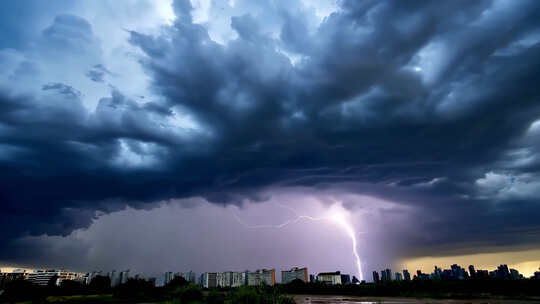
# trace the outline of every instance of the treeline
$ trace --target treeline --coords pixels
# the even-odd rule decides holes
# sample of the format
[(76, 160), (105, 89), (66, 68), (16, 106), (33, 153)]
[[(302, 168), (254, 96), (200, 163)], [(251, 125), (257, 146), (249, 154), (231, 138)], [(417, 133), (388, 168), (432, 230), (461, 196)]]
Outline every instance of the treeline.
[(239, 288), (204, 290), (198, 286), (187, 282), (182, 278), (176, 278), (164, 287), (154, 287), (151, 282), (139, 279), (130, 279), (125, 283), (112, 288), (109, 277), (98, 276), (88, 285), (73, 281), (63, 281), (59, 287), (52, 283), (45, 286), (37, 286), (25, 280), (17, 280), (8, 284), (0, 296), (0, 303), (8, 303), (24, 301), (31, 301), (35, 303), (48, 303), (55, 302), (84, 304), (85, 303), (128, 303), (141, 302), (187, 304), (193, 303), (204, 304), (295, 304), (294, 300), (290, 297), (283, 295), (281, 289), (265, 285), (254, 287), (243, 286)]
[(528, 298), (540, 299), (540, 280), (528, 279), (517, 280), (489, 279), (477, 280), (457, 280), (453, 281), (433, 280), (393, 281), (379, 283), (375, 284), (371, 283), (355, 285), (354, 284), (340, 285), (327, 285), (320, 283), (305, 283), (299, 280), (294, 281), (280, 287), (280, 292), (291, 294), (336, 295), (367, 296), (372, 297), (385, 296), (429, 298), (452, 298), (457, 299), (461, 298), (465, 299), (493, 297)]
[(52, 283), (47, 286), (37, 286), (25, 280), (17, 280), (9, 283), (0, 295), (0, 303), (6, 303), (25, 301), (31, 301), (35, 303), (61, 302), (66, 303), (124, 303), (143, 302), (185, 304), (192, 303), (207, 304), (291, 304), (295, 301), (288, 295), (299, 294), (360, 296), (373, 297), (393, 297), (443, 298), (464, 299), (498, 297), (506, 297), (516, 299), (540, 299), (540, 280), (526, 279), (518, 280), (491, 279), (454, 281), (438, 280), (422, 280), (382, 282), (377, 284), (369, 283), (365, 284), (327, 285), (320, 283), (305, 283), (299, 280), (294, 281), (288, 284), (272, 286), (263, 285), (255, 287), (247, 286), (235, 288), (204, 290), (198, 286), (187, 282), (182, 278), (176, 278), (164, 287), (154, 287), (150, 281), (131, 279), (125, 283), (112, 288), (108, 277), (98, 276), (88, 285), (72, 281), (63, 281), (60, 287)]

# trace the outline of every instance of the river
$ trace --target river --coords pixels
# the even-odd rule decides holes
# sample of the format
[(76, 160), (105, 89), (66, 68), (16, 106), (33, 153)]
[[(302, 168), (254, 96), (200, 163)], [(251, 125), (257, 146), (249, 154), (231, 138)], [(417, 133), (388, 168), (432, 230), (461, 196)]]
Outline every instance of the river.
[(341, 296), (324, 296), (302, 295), (298, 295), (293, 297), (297, 304), (380, 304), (455, 304), (506, 304), (517, 303), (521, 304), (540, 303), (533, 301), (514, 300), (502, 299), (482, 299), (460, 300), (444, 299), (446, 300), (434, 299), (398, 298), (383, 297), (379, 298), (367, 297)]

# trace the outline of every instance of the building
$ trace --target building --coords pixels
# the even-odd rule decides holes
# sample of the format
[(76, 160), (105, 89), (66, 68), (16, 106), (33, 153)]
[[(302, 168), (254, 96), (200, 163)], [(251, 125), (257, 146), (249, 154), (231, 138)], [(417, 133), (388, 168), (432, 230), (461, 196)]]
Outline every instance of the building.
[(32, 273), (28, 274), (27, 280), (36, 285), (42, 286), (53, 285), (59, 285), (58, 276), (58, 272), (53, 270), (39, 270)]
[(516, 280), (521, 279), (522, 277), (519, 273), (519, 271), (515, 269), (510, 269), (510, 275), (511, 279)]
[(421, 272), (421, 270), (417, 270), (417, 275), (415, 276), (419, 279), (429, 279), (430, 277), (429, 275)]
[(432, 274), (432, 278), (441, 279), (443, 277), (443, 273), (442, 269), (436, 266), (434, 268), (434, 273)]
[(498, 266), (496, 272), (496, 276), (497, 278), (510, 279), (511, 277), (511, 275), (507, 265), (505, 264), (501, 264), (503, 265)]
[(476, 272), (475, 269), (473, 265), (469, 265), (468, 268), (470, 277), (473, 278), (477, 277), (476, 276)]
[(102, 275), (102, 271), (92, 271), (92, 272), (88, 274), (86, 282), (86, 284), (90, 284), (91, 282), (95, 277), (100, 276)]
[(308, 271), (306, 267), (302, 268), (298, 268), (296, 267), (289, 270), (281, 271), (282, 279), (282, 284), (286, 284), (291, 282), (295, 280), (300, 280), (307, 284), (308, 280)]
[(335, 271), (337, 272), (333, 272), (319, 273), (317, 276), (317, 281), (328, 285), (334, 285), (341, 284), (341, 275), (340, 271)]
[(395, 274), (395, 280), (397, 281), (401, 281), (403, 280), (402, 275), (401, 273), (397, 272)]
[(63, 270), (37, 270), (28, 274), (26, 279), (34, 284), (41, 286), (46, 286), (49, 284), (53, 284), (57, 286), (60, 286), (62, 282), (67, 280), (76, 281), (83, 283), (87, 280), (87, 275), (82, 273), (71, 272)]
[(190, 272), (178, 272), (174, 273), (174, 278), (182, 278), (187, 282), (194, 283), (195, 285), (196, 281), (196, 274), (192, 271), (188, 271)]
[(216, 278), (216, 283), (217, 287), (223, 287), (221, 288), (228, 287), (232, 287), (233, 276), (233, 272), (231, 271), (227, 272), (221, 272), (217, 273)]
[(317, 282), (317, 278), (316, 275), (312, 274), (310, 274), (309, 278), (309, 282), (313, 283)]
[(119, 280), (120, 284), (123, 284), (127, 282), (130, 277), (130, 270), (126, 270), (121, 272), (120, 272), (119, 276)]
[(67, 280), (81, 282), (79, 283), (84, 283), (87, 281), (88, 275), (89, 274), (83, 273), (72, 272), (66, 271), (59, 271), (58, 276), (58, 284), (59, 286), (62, 282)]
[(391, 281), (392, 279), (392, 274), (391, 269), (387, 269), (389, 268), (386, 269), (381, 271), (381, 280), (384, 281)]
[(351, 282), (350, 275), (346, 274), (341, 274), (341, 284), (350, 284)]
[(108, 275), (111, 281), (111, 286), (113, 287), (117, 286), (121, 284), (121, 276), (122, 272), (118, 273), (117, 274), (116, 270), (112, 270)]
[(249, 286), (256, 286), (264, 283), (268, 285), (273, 286), (275, 285), (275, 269), (268, 270), (264, 269), (260, 269), (262, 270), (257, 270), (254, 272), (248, 272), (248, 276), (247, 280)]
[(403, 276), (405, 281), (410, 281), (411, 279), (411, 277), (409, 271), (406, 269), (404, 269), (403, 272)]
[(485, 278), (489, 277), (489, 273), (488, 270), (476, 270), (475, 274), (476, 278)]
[(247, 285), (248, 273), (248, 271), (243, 271), (245, 272), (233, 272), (232, 275), (232, 283), (231, 287), (237, 287)]
[(452, 264), (454, 265), (451, 265), (452, 277), (453, 279), (462, 280), (466, 279), (467, 277), (467, 272), (463, 268), (456, 264)]
[(372, 276), (373, 274), (373, 281), (374, 283), (378, 283), (380, 282), (380, 278), (378, 273), (377, 271), (373, 271)]
[(26, 272), (21, 272), (1, 273), (0, 271), (0, 290), (6, 285), (14, 281), (19, 280), (23, 280), (27, 279), (28, 275), (29, 274), (25, 271)]
[(184, 275), (183, 276), (186, 281), (195, 284), (196, 282), (196, 276), (195, 272), (191, 271), (184, 273)]
[(217, 287), (217, 273), (213, 272), (206, 272), (201, 275), (201, 285), (205, 288), (213, 288)]
[[(168, 284), (174, 279), (174, 275), (172, 271), (171, 273), (170, 271), (168, 272), (164, 272), (162, 278), (162, 286), (166, 286)], [(111, 280), (112, 282), (112, 279)]]

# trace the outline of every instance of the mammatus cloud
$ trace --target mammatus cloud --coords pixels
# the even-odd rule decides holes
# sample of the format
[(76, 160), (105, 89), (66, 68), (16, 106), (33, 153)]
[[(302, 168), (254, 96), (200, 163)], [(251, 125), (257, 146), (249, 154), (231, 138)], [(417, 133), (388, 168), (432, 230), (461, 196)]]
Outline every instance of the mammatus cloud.
[[(464, 252), (505, 245), (535, 247), (539, 229), (536, 187), (539, 173), (537, 127), (540, 116), (539, 95), (536, 85), (540, 69), (540, 5), (535, 1), (458, 1), (442, 4), (429, 1), (340, 1), (338, 7), (316, 8), (305, 1), (275, 1), (260, 7), (249, 1), (216, 1), (212, 6), (195, 8), (189, 0), (177, 0), (172, 5), (176, 19), (148, 30), (123, 27), (114, 43), (108, 40), (93, 20), (76, 15), (77, 9), (57, 7), (47, 21), (32, 25), (24, 40), (1, 40), (0, 60), (8, 67), (0, 73), (0, 159), (1, 239), (12, 239), (27, 235), (65, 235), (90, 224), (96, 211), (109, 212), (129, 206), (136, 208), (153, 208), (159, 200), (199, 196), (220, 204), (267, 200), (286, 188), (331, 189), (338, 195), (363, 195), (393, 203), (381, 212), (393, 217), (402, 234), (373, 227), (374, 235), (392, 244), (401, 255), (439, 254), (441, 246), (453, 246)], [(134, 62), (121, 65), (140, 72), (136, 82), (146, 84), (142, 93), (130, 86), (129, 75), (109, 58), (132, 58)], [(363, 200), (344, 202), (349, 209), (362, 208)], [(10, 20), (13, 36), (18, 35), (22, 25)], [(111, 45), (126, 52), (118, 56)], [(224, 14), (212, 19), (222, 9)]]

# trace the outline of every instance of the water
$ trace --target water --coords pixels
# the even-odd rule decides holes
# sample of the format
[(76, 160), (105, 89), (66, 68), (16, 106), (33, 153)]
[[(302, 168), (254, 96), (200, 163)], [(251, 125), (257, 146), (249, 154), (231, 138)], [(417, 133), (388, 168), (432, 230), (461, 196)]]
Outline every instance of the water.
[(374, 299), (360, 298), (348, 296), (295, 296), (294, 298), (297, 304), (380, 304), (405, 304), (426, 303), (424, 302), (413, 299)]
[(486, 303), (492, 304), (535, 303), (539, 302), (517, 300), (499, 299), (484, 299), (462, 300), (457, 300), (447, 299), (443, 300), (437, 299), (427, 299), (405, 298), (374, 298), (347, 296), (321, 296), (303, 295), (293, 296), (297, 304), (488, 304)]

